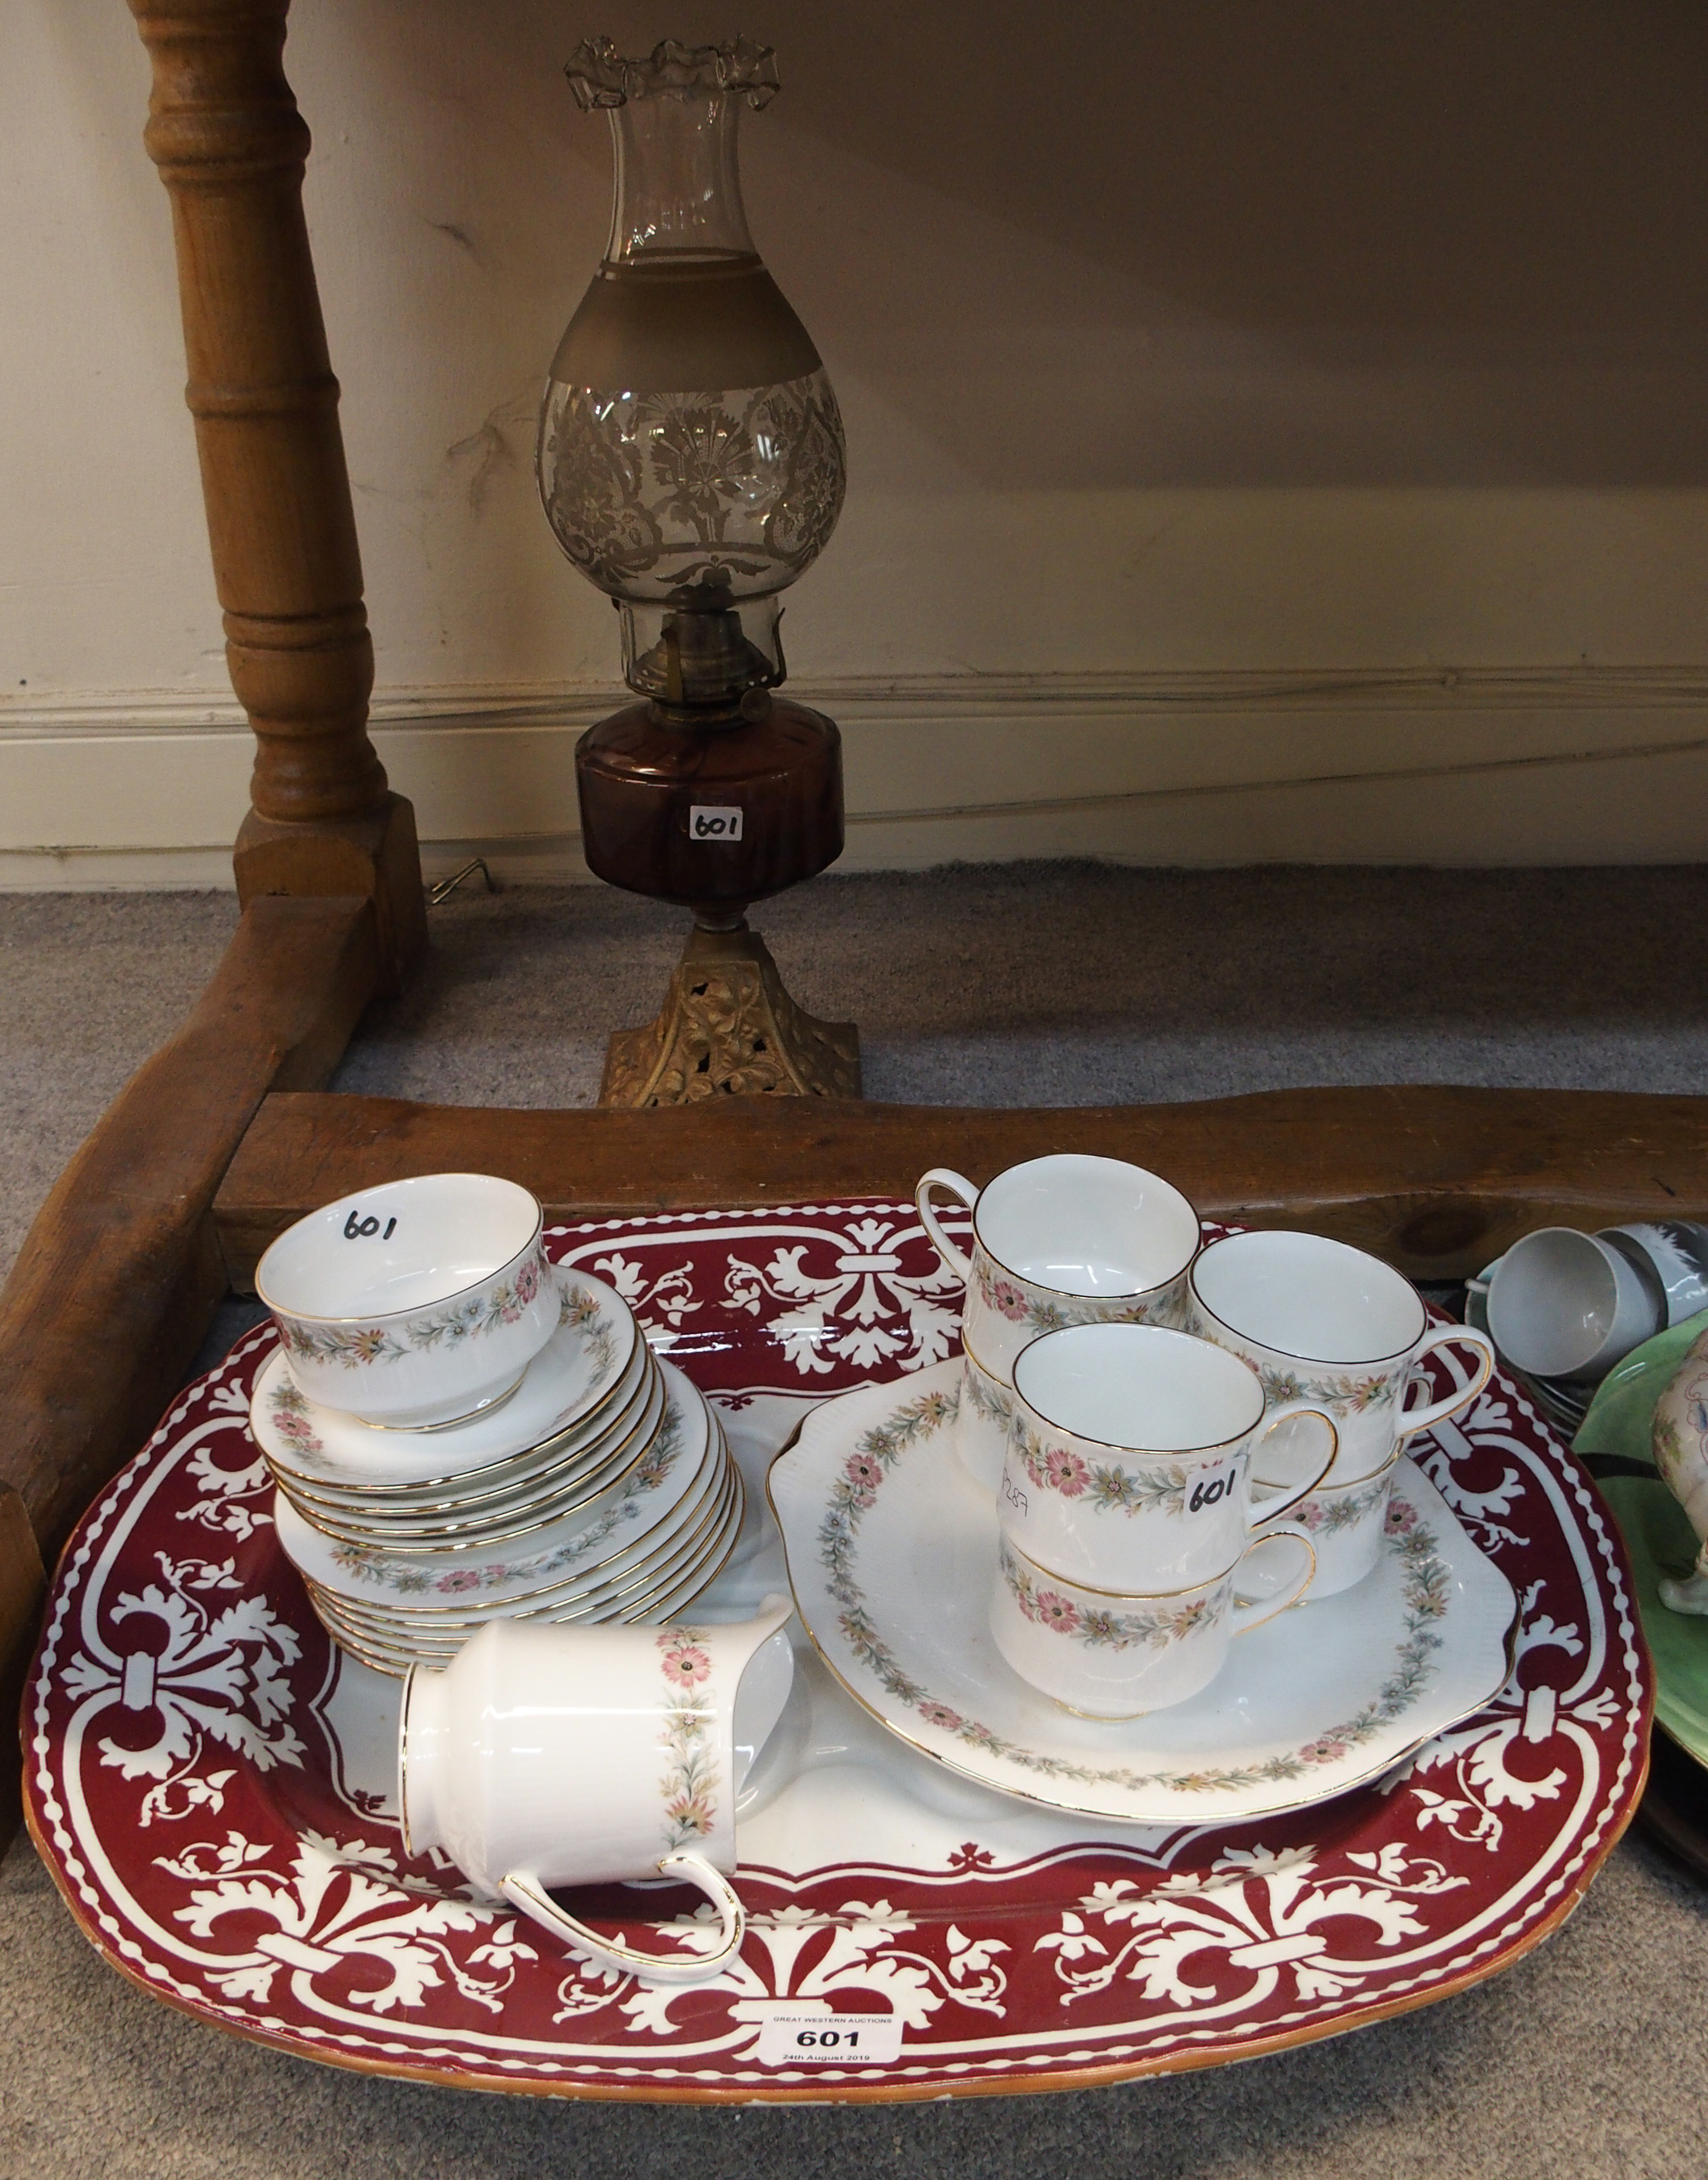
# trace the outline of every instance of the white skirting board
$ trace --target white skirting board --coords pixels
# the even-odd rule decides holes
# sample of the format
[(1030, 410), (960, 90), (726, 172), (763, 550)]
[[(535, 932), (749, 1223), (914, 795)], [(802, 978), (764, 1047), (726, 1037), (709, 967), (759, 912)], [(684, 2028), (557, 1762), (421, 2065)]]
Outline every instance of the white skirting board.
[[(912, 677), (891, 682), (792, 683), (791, 692), (831, 712), (844, 731), (849, 830), (842, 869), (920, 868), (941, 862), (1080, 856), (1164, 866), (1292, 862), (1508, 865), (1702, 861), (1708, 796), (1708, 667), (1667, 666)], [(0, 710), (0, 889), (45, 890), (228, 886), (230, 845), (246, 807), (252, 740), (231, 700), (115, 692)], [(435, 875), (477, 851), (512, 878), (586, 879), (575, 828), (574, 750), (578, 735), (622, 697), (616, 689), (391, 691), (376, 698), (372, 732), (394, 786), (414, 800), (426, 865)]]

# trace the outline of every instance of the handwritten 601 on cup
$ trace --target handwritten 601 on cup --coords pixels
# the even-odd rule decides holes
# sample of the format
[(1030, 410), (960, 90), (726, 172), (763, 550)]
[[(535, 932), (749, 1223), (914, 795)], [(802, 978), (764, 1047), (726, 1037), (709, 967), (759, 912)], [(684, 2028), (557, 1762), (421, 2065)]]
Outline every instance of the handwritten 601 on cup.
[(739, 842), (743, 837), (743, 810), (738, 806), (692, 806), (689, 812), (689, 826), (690, 838), (696, 841)]
[(345, 1240), (369, 1238), (377, 1234), (383, 1239), (389, 1240), (395, 1230), (398, 1222), (395, 1215), (387, 1219), (382, 1234), (378, 1215), (371, 1214), (364, 1217), (352, 1208), (342, 1230)]

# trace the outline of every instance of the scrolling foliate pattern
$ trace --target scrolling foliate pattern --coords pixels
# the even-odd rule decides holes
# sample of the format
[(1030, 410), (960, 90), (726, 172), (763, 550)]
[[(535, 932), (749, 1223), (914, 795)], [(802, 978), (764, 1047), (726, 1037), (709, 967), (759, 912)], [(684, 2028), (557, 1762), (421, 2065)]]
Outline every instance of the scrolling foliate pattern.
[[(707, 1985), (654, 1987), (568, 1959), (441, 1859), (409, 1860), (389, 1808), (397, 1737), (394, 1685), (331, 1654), (271, 1521), (272, 1482), (247, 1427), (255, 1378), (277, 1345), (269, 1325), (175, 1401), (157, 1434), (83, 1516), (54, 1578), (28, 1692), (25, 1796), (42, 1857), (103, 1958), (203, 2021), (319, 2062), (510, 2091), (759, 2100), (1058, 2087), (1234, 2058), (1362, 2025), (1504, 1968), (1562, 1919), (1628, 1818), (1643, 1781), (1650, 1674), (1619, 1545), (1591, 1486), (1511, 1383), (1500, 1379), (1431, 1437), (1420, 1462), (1520, 1602), (1507, 1685), (1378, 1781), (1291, 1814), (1117, 1837), (1102, 1820), (1034, 1814), (1018, 1840), (992, 1798), (975, 1813), (918, 1787), (925, 1760), (887, 1734), (852, 1745), (839, 1792), (788, 1809), (738, 1880), (750, 1913), (744, 1952)], [(657, 1329), (692, 1335), (680, 1351), (763, 1456), (775, 1451), (802, 1404), (777, 1405), (781, 1380), (833, 1393), (901, 1372), (846, 1482), (848, 1512), (895, 1489), (898, 1463), (941, 1456), (953, 1401), (917, 1379), (953, 1347), (952, 1282), (907, 1202), (612, 1219), (552, 1231), (550, 1253), (616, 1285)], [(894, 2065), (821, 2069), (759, 2062), (766, 2014), (849, 2006), (900, 2016), (903, 2045)], [(710, 1911), (671, 1922), (667, 1896), (640, 1892), (623, 1911), (628, 1935), (709, 1952), (717, 1936)], [(1433, 1630), (1426, 1547), (1403, 1503), (1384, 1551), (1402, 1550), (1420, 1641)]]
[(794, 380), (756, 388), (633, 395), (552, 384), (542, 416), (540, 460), (542, 495), (555, 533), (573, 563), (607, 592), (663, 601), (684, 584), (727, 584), (737, 598), (776, 589), (797, 577), (823, 549), (840, 512), (845, 482), (844, 437), (834, 392), (822, 371)]

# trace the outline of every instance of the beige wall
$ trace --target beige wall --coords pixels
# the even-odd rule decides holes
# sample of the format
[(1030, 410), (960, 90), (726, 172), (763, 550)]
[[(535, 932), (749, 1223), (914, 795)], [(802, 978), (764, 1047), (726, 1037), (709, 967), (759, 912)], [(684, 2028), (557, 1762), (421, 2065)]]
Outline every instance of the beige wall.
[[(849, 428), (851, 492), (838, 537), (791, 601), (786, 630), (796, 687), (835, 708), (849, 734), (852, 862), (1084, 851), (1155, 860), (1694, 858), (1708, 767), (1708, 137), (1700, 119), (1708, 20), (1695, 5), (1219, 4), (1020, 6), (827, 0), (742, 9), (739, 26), (777, 45), (786, 90), (746, 130), (744, 167), (755, 234), (833, 372)], [(477, 840), (524, 869), (576, 871), (572, 744), (615, 676), (615, 617), (559, 558), (533, 497), (532, 416), (543, 366), (601, 249), (609, 201), (604, 124), (576, 112), (559, 68), (580, 34), (728, 36), (736, 20), (701, 5), (570, 9), (554, 0), (296, 0), (288, 65), (316, 140), (307, 194), (356, 494), (380, 674), (379, 741), (439, 859)], [(140, 146), (147, 64), (118, 0), (0, 0), (0, 884), (217, 880), (245, 798), (246, 746), (226, 688), (186, 415), (166, 201)]]

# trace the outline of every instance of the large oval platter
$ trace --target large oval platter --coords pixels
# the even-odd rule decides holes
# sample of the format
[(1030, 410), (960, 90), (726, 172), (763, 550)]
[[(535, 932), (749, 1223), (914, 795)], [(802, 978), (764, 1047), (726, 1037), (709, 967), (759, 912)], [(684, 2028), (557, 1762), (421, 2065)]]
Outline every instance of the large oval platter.
[[(211, 2024), (319, 2060), (379, 2073), (522, 2093), (676, 2100), (912, 2098), (1070, 2087), (1237, 2057), (1335, 2033), (1457, 1991), (1514, 1961), (1568, 1914), (1629, 1817), (1643, 1775), (1650, 1695), (1622, 1555), (1589, 1487), (1528, 1405), (1502, 1380), (1413, 1453), (1437, 1501), (1509, 1583), (1520, 1606), (1511, 1674), (1491, 1699), (1372, 1783), (1305, 1808), (1216, 1824), (1196, 1810), (1145, 1829), (998, 1795), (898, 1740), (843, 1692), (801, 1638), (797, 1695), (746, 1792), (739, 1880), (751, 1919), (740, 1962), (709, 1986), (651, 1990), (579, 1966), (528, 1923), (470, 1900), (453, 1868), (404, 1857), (391, 1803), (396, 1686), (333, 1651), (276, 1540), (268, 1478), (246, 1425), (252, 1383), (275, 1345), (264, 1329), (176, 1402), (151, 1441), (89, 1509), (60, 1565), (25, 1698), (26, 1810), (36, 1840), (84, 1930), (117, 1969)], [(954, 1353), (958, 1297), (906, 1206), (872, 1204), (610, 1222), (552, 1234), (552, 1254), (613, 1286), (720, 1410), (747, 1482), (749, 1515), (732, 1561), (696, 1614), (741, 1617), (783, 1572), (762, 1488), (768, 1465), (818, 1401), (872, 1380), (914, 1379)], [(898, 2056), (870, 2066), (803, 2064), (765, 2026), (777, 2013), (897, 2016)], [(701, 1934), (665, 1894), (618, 1889), (580, 1904), (607, 1926), (694, 1948)]]

